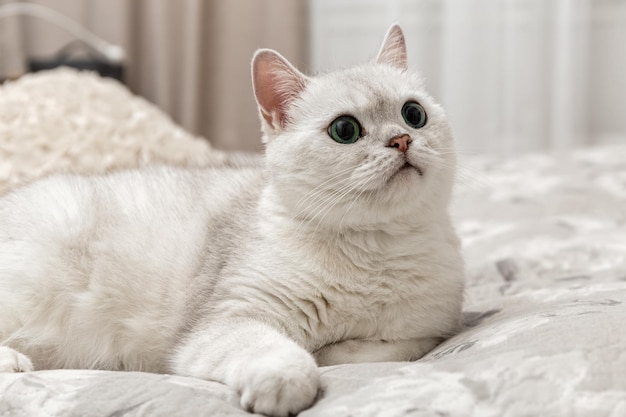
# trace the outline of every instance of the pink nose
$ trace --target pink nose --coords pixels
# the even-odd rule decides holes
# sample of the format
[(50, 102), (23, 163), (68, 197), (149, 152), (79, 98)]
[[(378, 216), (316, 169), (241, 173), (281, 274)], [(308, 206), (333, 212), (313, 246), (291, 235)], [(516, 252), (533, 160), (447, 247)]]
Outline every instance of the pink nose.
[(408, 148), (409, 145), (412, 141), (408, 134), (402, 134), (403, 135), (401, 135), (391, 138), (388, 146), (390, 147), (394, 147), (398, 148), (400, 152), (405, 153), (407, 152)]

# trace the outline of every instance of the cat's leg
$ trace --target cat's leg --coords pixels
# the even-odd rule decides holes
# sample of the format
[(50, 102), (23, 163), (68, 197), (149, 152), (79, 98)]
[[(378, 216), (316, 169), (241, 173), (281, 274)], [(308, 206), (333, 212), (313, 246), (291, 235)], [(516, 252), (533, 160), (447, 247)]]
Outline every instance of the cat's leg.
[(348, 363), (376, 362), (397, 361), (409, 361), (418, 359), (431, 350), (443, 340), (439, 338), (422, 338), (420, 339), (411, 339), (396, 341), (372, 340), (348, 340), (324, 346), (320, 349), (314, 352), (314, 356), (319, 366), (324, 366)]
[(308, 352), (275, 328), (256, 320), (238, 320), (196, 330), (183, 342), (171, 361), (172, 371), (178, 374), (223, 382), (238, 391), (241, 396), (241, 406), (250, 411), (275, 416), (284, 416), (301, 411), (312, 404), (317, 394), (319, 383), (319, 372), (314, 359)]
[(8, 347), (4, 346), (0, 346), (0, 373), (7, 372), (29, 372), (34, 370), (33, 364), (30, 359), (26, 356)]

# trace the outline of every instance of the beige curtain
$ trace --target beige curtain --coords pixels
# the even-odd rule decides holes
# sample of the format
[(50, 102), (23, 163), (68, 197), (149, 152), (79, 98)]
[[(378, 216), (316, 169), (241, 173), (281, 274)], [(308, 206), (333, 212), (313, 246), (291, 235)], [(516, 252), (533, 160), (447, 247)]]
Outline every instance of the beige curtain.
[[(256, 48), (267, 47), (276, 49), (301, 68), (306, 68), (307, 48), (307, 13), (305, 0), (45, 0), (31, 1), (52, 8), (75, 20), (109, 42), (123, 46), (127, 53), (127, 84), (132, 90), (158, 105), (189, 131), (204, 136), (217, 148), (232, 150), (261, 150), (258, 118), (250, 81), (250, 60)], [(0, 20), (0, 75), (10, 75), (24, 70), (24, 59), (30, 55), (49, 56), (73, 39), (71, 35), (49, 23), (29, 17), (14, 17)], [(1, 5), (12, 1), (0, 0)]]

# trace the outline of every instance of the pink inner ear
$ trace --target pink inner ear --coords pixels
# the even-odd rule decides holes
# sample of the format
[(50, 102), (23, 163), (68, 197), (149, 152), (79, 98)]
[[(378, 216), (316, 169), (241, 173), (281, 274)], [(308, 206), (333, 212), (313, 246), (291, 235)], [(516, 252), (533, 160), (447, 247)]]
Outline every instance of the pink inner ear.
[(275, 52), (268, 50), (264, 50), (257, 53), (254, 59), (253, 68), (253, 79), (256, 98), (259, 105), (262, 116), (273, 129), (284, 127), (287, 121), (287, 112), (289, 103), (299, 95), (304, 88), (305, 84), (305, 78), (281, 56)]
[(376, 62), (391, 65), (403, 70), (408, 69), (408, 62), (405, 39), (402, 29), (397, 25), (393, 25), (388, 31), (385, 39), (377, 57)]
[(276, 77), (272, 71), (273, 67), (267, 60), (257, 57), (254, 67), (254, 84), (257, 101), (260, 107), (261, 113), (265, 120), (271, 125), (273, 124), (273, 114), (278, 113), (284, 113), (284, 109), (282, 109), (275, 87), (277, 83)]

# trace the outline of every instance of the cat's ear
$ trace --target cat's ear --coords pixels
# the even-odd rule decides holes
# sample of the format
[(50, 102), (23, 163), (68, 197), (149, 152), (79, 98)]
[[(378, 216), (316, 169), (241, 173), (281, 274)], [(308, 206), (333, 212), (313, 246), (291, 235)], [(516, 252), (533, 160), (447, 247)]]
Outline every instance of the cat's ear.
[(287, 111), (293, 100), (299, 96), (306, 86), (307, 78), (294, 67), (283, 57), (275, 51), (267, 49), (263, 49), (256, 52), (252, 65), (252, 74), (254, 91), (261, 115), (272, 130), (279, 130), (285, 126), (288, 121)]
[(388, 30), (380, 50), (376, 59), (377, 64), (378, 63), (391, 65), (404, 71), (408, 69), (408, 61), (406, 48), (405, 37), (401, 28), (398, 24), (394, 24)]

